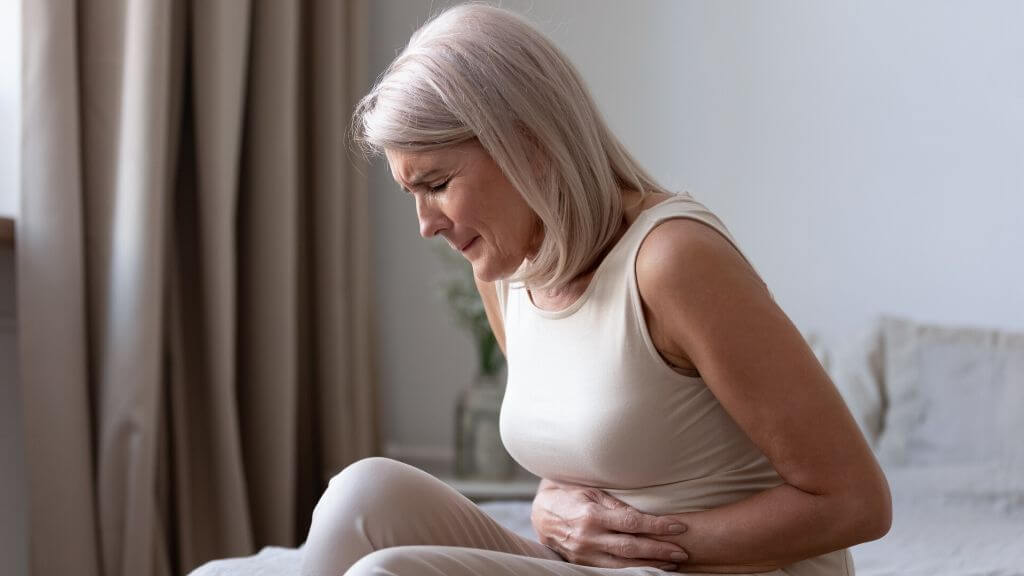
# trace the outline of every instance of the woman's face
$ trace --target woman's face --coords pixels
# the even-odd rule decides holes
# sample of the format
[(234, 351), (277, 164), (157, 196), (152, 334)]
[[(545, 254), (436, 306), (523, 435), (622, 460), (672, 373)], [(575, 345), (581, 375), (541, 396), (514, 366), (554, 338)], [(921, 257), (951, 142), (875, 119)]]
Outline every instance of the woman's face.
[(387, 150), (386, 154), (394, 179), (415, 201), (421, 236), (426, 238), (441, 234), (453, 249), (460, 252), (472, 264), (475, 276), (482, 281), (490, 282), (513, 275), (525, 258), (534, 254), (539, 244), (540, 221), (489, 155), (476, 140), (442, 149), (423, 152)]

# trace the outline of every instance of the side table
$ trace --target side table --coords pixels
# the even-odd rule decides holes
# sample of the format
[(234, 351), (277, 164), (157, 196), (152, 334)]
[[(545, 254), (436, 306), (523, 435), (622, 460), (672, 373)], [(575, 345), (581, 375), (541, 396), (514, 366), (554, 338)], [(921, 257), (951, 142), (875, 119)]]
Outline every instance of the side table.
[(515, 478), (503, 481), (480, 480), (474, 479), (462, 479), (443, 475), (440, 479), (471, 500), (477, 503), (496, 500), (532, 500), (536, 493), (540, 480), (536, 478)]

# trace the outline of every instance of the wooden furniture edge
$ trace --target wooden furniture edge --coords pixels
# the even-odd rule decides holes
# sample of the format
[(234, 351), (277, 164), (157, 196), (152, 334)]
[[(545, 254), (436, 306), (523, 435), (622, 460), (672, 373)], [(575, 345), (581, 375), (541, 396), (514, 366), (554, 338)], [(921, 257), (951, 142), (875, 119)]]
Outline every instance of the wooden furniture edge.
[(0, 216), (0, 245), (7, 247), (13, 247), (15, 243), (15, 220), (8, 216)]

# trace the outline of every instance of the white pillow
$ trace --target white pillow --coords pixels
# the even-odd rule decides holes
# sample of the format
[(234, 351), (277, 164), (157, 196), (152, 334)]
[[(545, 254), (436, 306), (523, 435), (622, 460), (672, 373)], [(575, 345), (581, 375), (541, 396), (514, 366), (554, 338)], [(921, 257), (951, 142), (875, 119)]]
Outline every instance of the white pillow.
[(809, 331), (802, 334), (808, 346), (812, 351), (821, 365), (827, 372), (831, 370), (831, 355), (829, 350), (823, 339), (819, 333), (815, 331)]
[(903, 318), (885, 317), (882, 321), (882, 337), (884, 344), (884, 382), (887, 404), (882, 433), (878, 448), (879, 458), (885, 465), (974, 463), (1020, 458), (1024, 432), (1024, 334), (974, 328), (961, 328), (921, 324)]
[(882, 431), (884, 415), (884, 370), (882, 336), (882, 322), (876, 319), (869, 327), (858, 334), (850, 341), (841, 346), (835, 360), (829, 370), (830, 375), (865, 437), (872, 448), (876, 448)]

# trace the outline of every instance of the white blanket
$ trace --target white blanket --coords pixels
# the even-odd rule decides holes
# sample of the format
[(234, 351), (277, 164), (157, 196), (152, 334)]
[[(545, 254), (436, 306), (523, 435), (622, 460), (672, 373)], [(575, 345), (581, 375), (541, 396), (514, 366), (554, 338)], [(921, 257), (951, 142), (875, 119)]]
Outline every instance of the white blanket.
[[(894, 468), (887, 470), (894, 500), (894, 516), (892, 530), (884, 539), (855, 547), (853, 552), (858, 576), (997, 576), (1024, 575), (1024, 468), (1000, 464), (979, 466), (937, 466), (925, 468)], [(298, 576), (301, 563), (301, 549), (267, 547), (255, 556), (211, 562), (193, 572), (193, 576), (230, 576), (253, 575)], [(529, 519), (530, 506), (528, 502), (493, 502), (481, 507), (508, 528), (531, 539), (535, 537)]]

